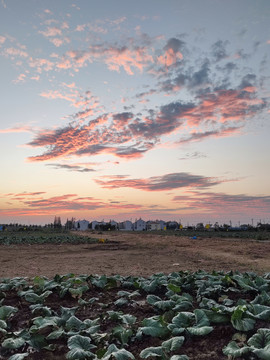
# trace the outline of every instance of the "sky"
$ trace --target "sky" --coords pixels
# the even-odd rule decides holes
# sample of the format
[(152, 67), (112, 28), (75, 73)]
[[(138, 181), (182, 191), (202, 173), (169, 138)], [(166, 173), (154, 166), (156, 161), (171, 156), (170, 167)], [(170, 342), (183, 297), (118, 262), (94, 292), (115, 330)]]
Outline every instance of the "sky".
[(1, 161), (0, 184), (0, 223), (43, 224), (52, 222), (55, 216), (60, 216), (63, 224), (68, 218), (99, 220), (174, 220), (187, 224), (202, 222), (245, 223), (270, 222), (270, 169), (269, 165), (270, 101), (270, 0), (111, 0), (0, 0), (0, 74), (1, 78), (0, 157)]

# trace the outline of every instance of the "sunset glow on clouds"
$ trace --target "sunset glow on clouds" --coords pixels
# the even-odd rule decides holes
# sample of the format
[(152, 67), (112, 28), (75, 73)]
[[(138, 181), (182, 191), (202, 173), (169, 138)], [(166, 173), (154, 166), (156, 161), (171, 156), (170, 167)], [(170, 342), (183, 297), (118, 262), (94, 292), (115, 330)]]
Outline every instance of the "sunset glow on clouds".
[(248, 221), (252, 218), (270, 220), (269, 188), (266, 179), (270, 174), (265, 165), (269, 160), (269, 143), (267, 135), (270, 129), (269, 120), (269, 34), (265, 33), (270, 13), (270, 3), (266, 0), (256, 2), (243, 0), (213, 3), (207, 0), (202, 8), (200, 1), (172, 0), (162, 3), (153, 0), (135, 5), (122, 0), (111, 3), (103, 1), (65, 1), (37, 3), (31, 0), (26, 8), (25, 3), (16, 0), (1, 5), (0, 57), (2, 73), (2, 109), (0, 130), (2, 165), (5, 176), (1, 178), (0, 222), (24, 220), (45, 223), (55, 216), (98, 219), (108, 216), (119, 220), (134, 217), (176, 219), (190, 216), (198, 221), (213, 213), (213, 221)]

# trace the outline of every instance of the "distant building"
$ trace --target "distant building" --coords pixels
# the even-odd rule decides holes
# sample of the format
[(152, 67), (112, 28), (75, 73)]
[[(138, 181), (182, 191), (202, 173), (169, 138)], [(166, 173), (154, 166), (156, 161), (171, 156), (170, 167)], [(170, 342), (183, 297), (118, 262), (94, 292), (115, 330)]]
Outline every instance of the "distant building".
[(96, 228), (99, 224), (99, 222), (97, 221), (92, 221), (90, 225), (91, 225), (91, 229), (93, 230), (97, 229)]
[(118, 223), (116, 221), (112, 220), (111, 219), (109, 223), (110, 227), (110, 230), (117, 230), (118, 228)]
[(168, 221), (166, 224), (167, 230), (175, 230), (179, 228), (179, 226), (178, 222), (174, 221)]
[(75, 222), (75, 229), (77, 230), (84, 231), (89, 229), (89, 221), (85, 220), (79, 220)]
[(157, 221), (147, 221), (146, 224), (146, 230), (152, 231), (155, 230), (166, 230), (166, 223), (164, 221), (160, 220), (155, 220)]
[(120, 222), (118, 225), (119, 230), (126, 231), (132, 231), (133, 229), (133, 225), (131, 221), (127, 220), (123, 222)]
[(146, 222), (140, 218), (139, 220), (136, 220), (133, 227), (135, 231), (141, 231), (146, 230)]

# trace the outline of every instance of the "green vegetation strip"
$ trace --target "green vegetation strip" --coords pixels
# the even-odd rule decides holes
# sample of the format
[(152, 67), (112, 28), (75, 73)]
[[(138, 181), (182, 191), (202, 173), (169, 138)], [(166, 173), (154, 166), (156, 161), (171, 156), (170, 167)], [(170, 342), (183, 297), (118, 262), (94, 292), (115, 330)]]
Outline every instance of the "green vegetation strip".
[(73, 360), (96, 359), (110, 360), (147, 359), (177, 360), (198, 359), (203, 353), (203, 359), (270, 359), (270, 273), (260, 276), (254, 273), (225, 272), (211, 272), (198, 271), (194, 273), (186, 272), (177, 272), (167, 275), (160, 273), (147, 278), (137, 277), (87, 275), (75, 276), (74, 274), (56, 275), (52, 280), (45, 277), (2, 279), (0, 285), (0, 358), (12, 360), (28, 359), (66, 359)]
[(46, 231), (30, 232), (32, 231), (26, 232), (16, 232), (14, 231), (10, 232), (6, 232), (0, 233), (0, 245), (10, 245), (31, 244), (29, 245), (36, 244), (81, 244), (94, 243), (98, 242), (98, 239), (88, 236), (84, 236), (73, 233), (69, 231)]

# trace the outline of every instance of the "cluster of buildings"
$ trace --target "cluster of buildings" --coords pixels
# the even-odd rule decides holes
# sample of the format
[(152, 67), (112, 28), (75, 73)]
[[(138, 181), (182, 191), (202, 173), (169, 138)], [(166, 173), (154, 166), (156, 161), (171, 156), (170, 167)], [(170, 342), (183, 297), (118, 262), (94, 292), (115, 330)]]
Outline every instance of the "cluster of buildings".
[(227, 224), (220, 225), (216, 222), (215, 224), (206, 223), (208, 224), (199, 223), (195, 225), (183, 227), (182, 222), (157, 220), (153, 221), (152, 220), (146, 221), (140, 218), (134, 222), (128, 220), (121, 222), (117, 222), (111, 219), (109, 222), (101, 221), (94, 221), (90, 222), (86, 220), (81, 220), (70, 222), (69, 220), (68, 223), (70, 223), (69, 229), (85, 231), (90, 229), (91, 230), (106, 231), (110, 230), (129, 231), (137, 231), (172, 230), (178, 230), (219, 231), (236, 231), (259, 230), (270, 230), (270, 224), (266, 224), (258, 223), (256, 227), (248, 224), (243, 224), (238, 226), (234, 226)]
[(74, 221), (72, 228), (78, 230), (84, 231), (89, 229), (94, 230), (98, 230), (102, 231), (109, 230), (138, 231), (153, 230), (165, 230), (169, 227), (171, 229), (175, 229), (179, 228), (179, 224), (175, 221), (167, 222), (161, 220), (151, 221), (145, 221), (141, 218), (133, 222), (128, 220), (121, 222), (117, 222), (111, 219), (109, 222), (99, 221), (94, 221), (90, 222), (86, 220), (82, 220)]

